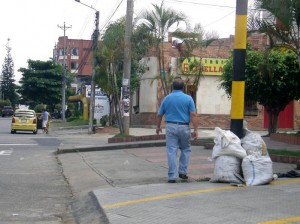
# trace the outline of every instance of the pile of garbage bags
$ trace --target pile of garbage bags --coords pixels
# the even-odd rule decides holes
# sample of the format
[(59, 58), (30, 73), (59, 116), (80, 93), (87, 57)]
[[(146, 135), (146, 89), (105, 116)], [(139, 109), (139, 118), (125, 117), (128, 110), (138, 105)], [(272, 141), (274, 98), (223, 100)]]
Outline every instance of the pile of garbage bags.
[(216, 126), (215, 131), (214, 145), (212, 153), (212, 158), (214, 162), (214, 172), (210, 182), (217, 182), (241, 184), (246, 184), (247, 186), (251, 186), (267, 184), (271, 182), (273, 178), (273, 167), (271, 158), (269, 156), (265, 142), (259, 134), (251, 131), (244, 127), (244, 137), (241, 139), (234, 134), (233, 132), (224, 130)]

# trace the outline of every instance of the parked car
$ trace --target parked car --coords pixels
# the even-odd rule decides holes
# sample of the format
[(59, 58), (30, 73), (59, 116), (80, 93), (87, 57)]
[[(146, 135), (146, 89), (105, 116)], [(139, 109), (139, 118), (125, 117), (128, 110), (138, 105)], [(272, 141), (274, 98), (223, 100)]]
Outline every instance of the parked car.
[(12, 117), (11, 128), (11, 134), (15, 134), (17, 130), (18, 131), (30, 131), (34, 133), (32, 134), (37, 134), (37, 118), (36, 114), (34, 110), (24, 109), (17, 109), (14, 113)]
[(13, 108), (11, 107), (13, 106), (4, 106), (2, 110), (2, 117), (8, 116), (12, 116), (14, 112)]

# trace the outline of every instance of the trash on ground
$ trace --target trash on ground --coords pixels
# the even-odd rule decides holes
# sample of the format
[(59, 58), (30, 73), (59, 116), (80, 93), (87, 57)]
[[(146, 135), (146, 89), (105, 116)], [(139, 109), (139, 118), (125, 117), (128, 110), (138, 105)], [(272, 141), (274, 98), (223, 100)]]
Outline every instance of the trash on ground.
[(277, 178), (300, 178), (300, 173), (299, 173), (294, 170), (292, 170), (286, 173), (278, 173), (274, 174), (275, 176), (276, 174)]
[(215, 159), (214, 168), (214, 172), (210, 182), (214, 182), (231, 183), (236, 183), (240, 184), (243, 182), (235, 176), (236, 173), (241, 175), (242, 174), (241, 165), (242, 160), (239, 158), (232, 156), (220, 156)]
[(242, 159), (246, 156), (247, 156), (245, 149), (241, 146), (241, 141), (233, 132), (229, 131), (222, 130), (222, 129), (217, 127), (216, 126), (215, 131), (216, 137), (215, 135), (214, 142), (215, 144), (213, 148), (212, 154), (212, 158), (214, 161), (217, 157), (222, 156), (233, 156)]
[(248, 130), (245, 125), (243, 130), (245, 135), (241, 140), (232, 132), (223, 130), (218, 127), (215, 128), (215, 132), (214, 145), (212, 153), (212, 158), (214, 162), (214, 173), (211, 182), (220, 182), (234, 184), (245, 184), (248, 186), (267, 184), (273, 180), (273, 166), (272, 161), (267, 151), (267, 147), (261, 136), (257, 133)]

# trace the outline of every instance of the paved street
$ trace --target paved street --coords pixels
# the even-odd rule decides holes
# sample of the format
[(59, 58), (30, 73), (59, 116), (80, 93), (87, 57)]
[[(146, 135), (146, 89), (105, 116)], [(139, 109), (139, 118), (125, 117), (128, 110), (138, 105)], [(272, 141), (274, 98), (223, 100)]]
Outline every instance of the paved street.
[(64, 223), (69, 224), (73, 223), (73, 219), (69, 211), (68, 207), (72, 200), (72, 195), (67, 183), (62, 175), (62, 170), (54, 153), (56, 148), (61, 144), (57, 138), (41, 134), (41, 132), (36, 135), (29, 133), (24, 133), (10, 134), (10, 126), (11, 118), (0, 118), (0, 212), (0, 224), (42, 224), (59, 224)]

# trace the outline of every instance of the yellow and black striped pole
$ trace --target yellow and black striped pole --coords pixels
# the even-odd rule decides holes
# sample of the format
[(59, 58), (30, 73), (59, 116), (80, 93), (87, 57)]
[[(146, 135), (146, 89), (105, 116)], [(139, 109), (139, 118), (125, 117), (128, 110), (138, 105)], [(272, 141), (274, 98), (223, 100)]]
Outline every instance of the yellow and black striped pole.
[(232, 95), (231, 110), (231, 123), (230, 130), (240, 138), (244, 137), (243, 136), (243, 129), (244, 107), (245, 83), (245, 64), (246, 50), (247, 28), (247, 16), (248, 0), (236, 0), (236, 16), (235, 33), (234, 46), (233, 67), (233, 71), (232, 92), (231, 97)]

